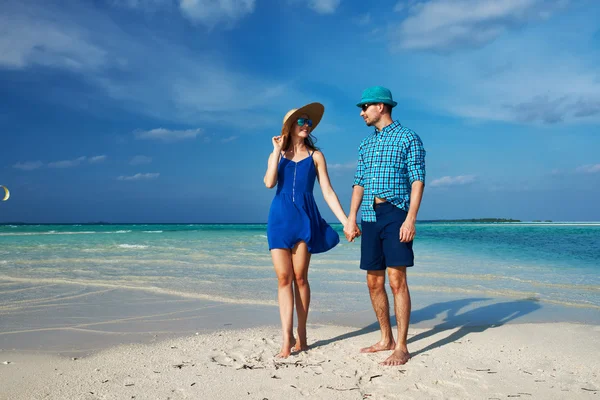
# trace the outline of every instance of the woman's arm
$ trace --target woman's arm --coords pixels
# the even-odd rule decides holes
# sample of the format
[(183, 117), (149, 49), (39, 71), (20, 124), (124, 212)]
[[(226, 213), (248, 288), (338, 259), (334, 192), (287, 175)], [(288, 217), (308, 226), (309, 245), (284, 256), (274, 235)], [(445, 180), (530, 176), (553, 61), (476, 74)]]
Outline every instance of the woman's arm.
[(273, 150), (269, 157), (267, 170), (263, 180), (266, 187), (270, 189), (276, 186), (278, 178), (278, 165), (282, 147), (283, 141), (281, 136), (276, 136), (272, 138)]
[(324, 155), (319, 151), (314, 151), (313, 157), (317, 171), (317, 175), (324, 198), (329, 207), (338, 219), (345, 227), (348, 221), (348, 219), (342, 207), (338, 197), (331, 184), (329, 179), (326, 161)]

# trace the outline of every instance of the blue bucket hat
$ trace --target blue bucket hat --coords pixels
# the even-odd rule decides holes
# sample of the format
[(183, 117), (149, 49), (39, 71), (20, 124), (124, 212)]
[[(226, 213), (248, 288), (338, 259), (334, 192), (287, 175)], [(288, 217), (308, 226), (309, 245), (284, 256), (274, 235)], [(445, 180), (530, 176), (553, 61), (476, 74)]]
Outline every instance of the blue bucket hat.
[(392, 94), (390, 90), (384, 87), (380, 86), (374, 86), (368, 88), (363, 91), (361, 101), (356, 105), (360, 108), (363, 104), (372, 103), (381, 103), (386, 104), (394, 108), (398, 103), (392, 99)]

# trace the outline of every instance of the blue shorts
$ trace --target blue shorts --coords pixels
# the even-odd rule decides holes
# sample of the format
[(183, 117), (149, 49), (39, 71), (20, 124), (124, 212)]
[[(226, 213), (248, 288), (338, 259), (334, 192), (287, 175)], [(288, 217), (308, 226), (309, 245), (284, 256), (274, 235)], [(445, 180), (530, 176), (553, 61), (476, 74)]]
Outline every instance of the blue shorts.
[(407, 212), (397, 207), (390, 203), (386, 202), (385, 203), (375, 204), (376, 222), (361, 222), (362, 233), (361, 240), (361, 256), (360, 269), (367, 270), (384, 270), (388, 267), (409, 267), (414, 265), (413, 242), (400, 242), (399, 235), (400, 228), (407, 216)]

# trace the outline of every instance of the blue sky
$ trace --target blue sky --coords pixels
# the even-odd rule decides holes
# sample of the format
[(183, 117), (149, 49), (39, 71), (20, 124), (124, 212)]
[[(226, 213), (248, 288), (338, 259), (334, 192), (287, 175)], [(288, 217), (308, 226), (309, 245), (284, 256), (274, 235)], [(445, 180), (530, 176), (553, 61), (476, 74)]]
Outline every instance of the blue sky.
[[(600, 24), (600, 3), (590, 0), (432, 0), (426, 1), (276, 0), (137, 0), (53, 1), (9, 0), (0, 2), (0, 184), (11, 189), (11, 199), (0, 203), (0, 222), (265, 222), (274, 191), (265, 189), (262, 181), (273, 135), (277, 134), (286, 110), (317, 100), (325, 105), (326, 113), (315, 134), (329, 164), (331, 180), (347, 212), (358, 144), (369, 133), (355, 105), (363, 89), (374, 84), (390, 87), (398, 104), (392, 116), (421, 135), (427, 151), (427, 183), (419, 219), (474, 218), (488, 217), (574, 221), (600, 220)], [(325, 219), (337, 223), (316, 188), (318, 202)]]

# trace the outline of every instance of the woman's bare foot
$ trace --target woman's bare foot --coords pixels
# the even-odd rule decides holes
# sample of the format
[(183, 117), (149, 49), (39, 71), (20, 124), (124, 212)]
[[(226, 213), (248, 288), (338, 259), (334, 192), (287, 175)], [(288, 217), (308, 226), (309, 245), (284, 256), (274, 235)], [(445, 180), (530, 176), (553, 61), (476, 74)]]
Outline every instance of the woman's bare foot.
[(307, 340), (306, 329), (299, 326), (298, 329), (298, 335), (296, 339), (295, 337), (295, 344), (292, 349), (292, 352), (297, 352), (304, 351), (308, 350)]
[(296, 340), (292, 337), (292, 338), (289, 342), (285, 341), (284, 342), (281, 349), (280, 353), (275, 356), (275, 358), (285, 358), (289, 357), (293, 350), (296, 344)]
[(388, 366), (394, 366), (403, 365), (407, 363), (411, 357), (410, 352), (399, 349), (396, 349), (386, 360), (380, 363), (381, 365)]
[(293, 347), (292, 347), (291, 351), (294, 353), (308, 350), (308, 346), (305, 340), (304, 342), (303, 342), (298, 339)]
[(395, 347), (395, 341), (388, 342), (390, 343), (379, 342), (369, 347), (363, 348), (360, 351), (360, 353), (373, 353), (381, 351), (393, 350)]

